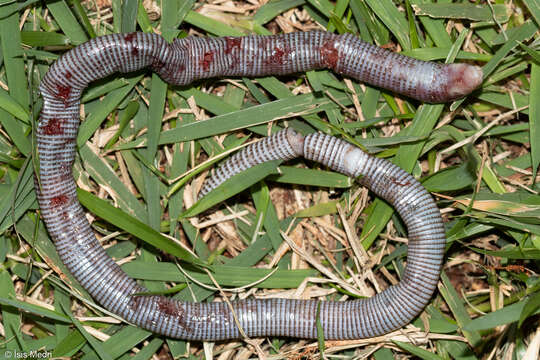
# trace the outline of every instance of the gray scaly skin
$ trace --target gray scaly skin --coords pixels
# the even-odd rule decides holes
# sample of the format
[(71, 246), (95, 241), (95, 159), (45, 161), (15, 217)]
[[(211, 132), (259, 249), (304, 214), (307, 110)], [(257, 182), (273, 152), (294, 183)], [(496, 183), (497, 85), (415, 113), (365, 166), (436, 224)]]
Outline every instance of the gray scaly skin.
[[(241, 336), (230, 309), (223, 303), (183, 303), (161, 296), (130, 296), (146, 290), (125, 274), (105, 252), (95, 237), (78, 201), (71, 168), (75, 157), (81, 92), (89, 83), (115, 72), (128, 72), (150, 67), (169, 83), (175, 85), (189, 84), (197, 79), (221, 76), (256, 76), (284, 74), (324, 68), (427, 102), (444, 102), (463, 96), (478, 86), (483, 78), (479, 68), (463, 64), (444, 65), (411, 59), (365, 43), (351, 35), (334, 35), (323, 31), (270, 36), (250, 36), (238, 38), (184, 38), (169, 44), (158, 35), (141, 33), (117, 34), (96, 38), (69, 51), (53, 64), (39, 86), (44, 102), (37, 131), (40, 173), (36, 188), (42, 215), (62, 261), (74, 276), (96, 301), (133, 324), (170, 337), (197, 340), (216, 340), (237, 338)], [(218, 169), (202, 191), (206, 193), (234, 174), (261, 162), (273, 159), (288, 159), (300, 156), (323, 163), (333, 169), (353, 177), (362, 176), (360, 181), (375, 193), (393, 204), (407, 225), (409, 232), (408, 266), (400, 283), (369, 299), (340, 302), (301, 301), (280, 299), (264, 300), (246, 300), (233, 303), (234, 311), (243, 330), (250, 337), (265, 336), (316, 337), (316, 312), (320, 303), (320, 319), (326, 339), (352, 339), (376, 336), (404, 326), (414, 318), (428, 302), (436, 286), (444, 250), (445, 236), (440, 214), (430, 195), (412, 176), (386, 161), (369, 156), (346, 142), (319, 133), (303, 137), (291, 130), (284, 130), (243, 150)]]

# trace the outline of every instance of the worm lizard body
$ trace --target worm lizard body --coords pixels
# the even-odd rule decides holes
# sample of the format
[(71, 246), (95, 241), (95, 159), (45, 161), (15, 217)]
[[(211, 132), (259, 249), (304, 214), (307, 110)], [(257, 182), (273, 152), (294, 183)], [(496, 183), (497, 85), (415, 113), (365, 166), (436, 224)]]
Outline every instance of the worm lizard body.
[[(239, 325), (250, 337), (265, 336), (316, 337), (317, 310), (326, 339), (352, 339), (376, 336), (404, 326), (416, 316), (429, 301), (436, 286), (444, 252), (445, 234), (440, 214), (430, 195), (412, 176), (387, 161), (370, 156), (344, 141), (323, 134), (300, 135), (288, 128), (241, 151), (220, 167), (207, 182), (201, 193), (206, 194), (229, 177), (259, 163), (273, 159), (289, 159), (302, 156), (355, 178), (394, 206), (409, 229), (409, 246), (406, 270), (400, 283), (371, 298), (340, 302), (275, 299), (267, 300), (246, 300), (232, 303), (233, 311), (224, 303), (185, 303), (161, 296), (131, 296), (146, 290), (125, 274), (105, 252), (95, 237), (78, 201), (71, 168), (75, 157), (81, 93), (89, 83), (115, 72), (128, 72), (150, 67), (170, 84), (185, 85), (198, 79), (222, 76), (256, 76), (286, 74), (324, 68), (422, 101), (443, 102), (464, 96), (481, 84), (482, 73), (479, 68), (464, 64), (445, 65), (415, 60), (368, 44), (351, 35), (335, 35), (323, 31), (282, 35), (211, 38), (188, 37), (169, 44), (158, 35), (141, 33), (115, 34), (96, 38), (69, 51), (53, 64), (39, 86), (44, 101), (37, 132), (40, 173), (36, 188), (43, 218), (64, 264), (85, 289), (104, 307), (136, 325), (170, 337), (197, 340), (220, 340), (240, 337)], [(239, 320), (235, 324), (233, 312)]]

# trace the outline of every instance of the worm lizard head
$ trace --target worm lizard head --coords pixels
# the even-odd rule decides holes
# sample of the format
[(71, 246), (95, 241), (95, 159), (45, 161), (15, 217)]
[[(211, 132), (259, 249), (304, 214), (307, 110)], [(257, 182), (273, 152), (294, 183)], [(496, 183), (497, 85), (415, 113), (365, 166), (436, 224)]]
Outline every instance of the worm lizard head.
[(483, 78), (483, 73), (480, 67), (462, 63), (457, 63), (448, 65), (448, 86), (447, 90), (448, 94), (451, 99), (457, 99), (468, 94), (481, 85)]

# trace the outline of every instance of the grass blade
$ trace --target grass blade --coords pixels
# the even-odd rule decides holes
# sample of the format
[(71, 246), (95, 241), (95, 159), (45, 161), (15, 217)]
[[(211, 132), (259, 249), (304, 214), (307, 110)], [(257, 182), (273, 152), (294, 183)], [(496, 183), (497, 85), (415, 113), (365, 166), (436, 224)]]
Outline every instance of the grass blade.
[(540, 99), (540, 65), (532, 63), (531, 66), (531, 79), (530, 77), (531, 86), (529, 98), (529, 112), (530, 139), (532, 163), (532, 176), (534, 180), (538, 172), (538, 168), (540, 163), (540, 105), (538, 99)]
[(195, 257), (189, 252), (154, 230), (152, 228), (120, 210), (114, 207), (107, 202), (84, 190), (78, 189), (78, 196), (81, 204), (94, 213), (110, 223), (127, 232), (148, 243), (153, 246), (179, 258), (186, 262), (196, 265), (205, 266), (205, 264)]

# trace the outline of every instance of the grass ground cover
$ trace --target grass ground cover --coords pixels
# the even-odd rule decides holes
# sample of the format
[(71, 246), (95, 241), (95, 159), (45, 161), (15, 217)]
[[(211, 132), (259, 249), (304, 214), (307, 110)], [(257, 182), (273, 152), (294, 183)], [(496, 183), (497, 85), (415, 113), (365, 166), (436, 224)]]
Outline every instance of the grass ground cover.
[[(318, 359), (537, 359), (540, 347), (540, 204), (538, 167), (540, 163), (540, 2), (536, 0), (457, 1), (387, 0), (162, 1), (113, 0), (25, 1), (1, 0), (0, 9), (0, 357), (39, 351), (49, 357), (92, 359), (249, 359)], [(189, 35), (214, 36), (280, 33), (316, 29), (355, 34), (367, 41), (424, 60), (470, 62), (482, 66), (485, 75), (482, 87), (464, 99), (445, 105), (425, 105), (323, 70), (278, 77), (203, 80), (182, 88), (169, 86), (150, 72), (116, 75), (91, 84), (83, 94), (82, 124), (78, 137), (78, 155), (74, 167), (81, 203), (86, 207), (97, 236), (126, 272), (152, 291), (188, 301), (210, 301), (221, 298), (216, 283), (231, 301), (249, 296), (339, 300), (371, 295), (398, 281), (406, 264), (407, 232), (391, 207), (349, 178), (304, 160), (262, 165), (235, 179), (197, 203), (193, 199), (211, 169), (245, 144), (289, 125), (304, 134), (320, 131), (349, 140), (376, 155), (389, 159), (417, 177), (436, 199), (445, 220), (448, 241), (439, 290), (423, 313), (407, 327), (382, 337), (352, 341), (305, 340), (274, 338), (216, 343), (192, 343), (160, 337), (125, 323), (98, 307), (64, 268), (40, 219), (32, 182), (36, 164), (34, 130), (42, 102), (36, 89), (51, 63), (68, 49), (98, 35), (133, 31), (158, 32), (168, 40)], [(354, 255), (360, 243), (370, 257), (364, 263)], [(208, 264), (209, 274), (189, 265)]]

